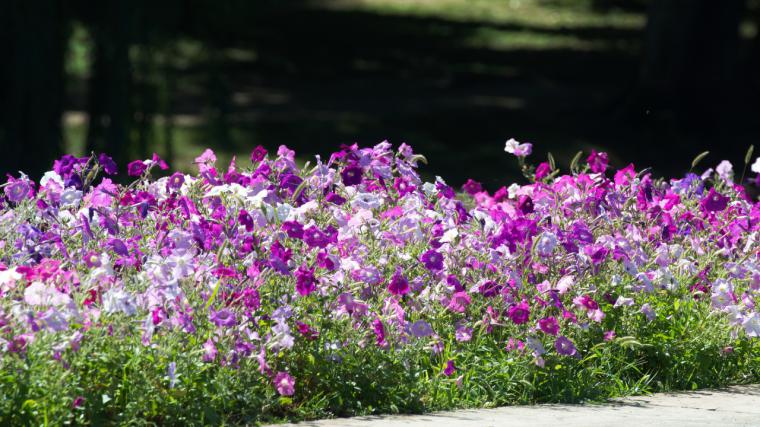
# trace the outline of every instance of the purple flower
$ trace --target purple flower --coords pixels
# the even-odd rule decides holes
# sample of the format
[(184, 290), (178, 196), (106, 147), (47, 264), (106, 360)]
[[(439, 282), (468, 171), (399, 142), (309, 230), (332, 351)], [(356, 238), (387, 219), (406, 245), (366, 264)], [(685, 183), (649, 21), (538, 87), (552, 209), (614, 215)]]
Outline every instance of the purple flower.
[(607, 168), (608, 164), (608, 157), (607, 153), (603, 152), (597, 152), (593, 149), (587, 159), (588, 164), (592, 172), (597, 173), (604, 173)]
[(708, 193), (701, 201), (701, 205), (705, 211), (711, 212), (715, 212), (722, 211), (727, 207), (730, 198), (719, 193), (713, 188), (711, 188)]
[(128, 169), (128, 175), (138, 177), (142, 175), (146, 171), (147, 167), (143, 161), (139, 160), (136, 160), (129, 163), (127, 167)]
[(425, 266), (429, 270), (434, 271), (439, 271), (443, 269), (443, 255), (432, 248), (421, 255), (420, 260)]
[(347, 186), (351, 186), (358, 185), (362, 182), (363, 169), (356, 164), (352, 164), (346, 166), (341, 172), (341, 176), (343, 184)]
[(246, 231), (250, 232), (253, 228), (254, 223), (252, 218), (250, 214), (245, 210), (241, 209), (238, 215), (238, 222), (245, 227)]
[(6, 195), (11, 202), (18, 203), (22, 201), (28, 197), (30, 192), (31, 188), (27, 180), (23, 179), (17, 179), (12, 182), (5, 187), (4, 191)]
[(559, 325), (555, 317), (551, 316), (539, 320), (538, 323), (540, 329), (545, 333), (551, 335), (556, 336), (559, 330)]
[(594, 265), (601, 264), (606, 258), (609, 252), (608, 249), (601, 245), (594, 244), (585, 246), (583, 250), (585, 255), (589, 257)]
[(387, 289), (391, 294), (396, 295), (404, 295), (410, 292), (409, 284), (406, 278), (401, 275), (401, 272), (397, 270), (392, 277)]
[(572, 341), (567, 338), (563, 336), (559, 336), (555, 341), (554, 347), (560, 355), (570, 356), (574, 356), (577, 354), (577, 350), (575, 346)]
[(433, 335), (434, 335), (434, 331), (429, 323), (423, 320), (418, 320), (409, 326), (409, 331), (414, 337), (419, 338), (427, 337)]
[(211, 313), (210, 318), (211, 322), (218, 326), (222, 326), (227, 327), (236, 325), (236, 318), (234, 313), (230, 310), (225, 308)]
[(445, 368), (443, 372), (445, 376), (449, 377), (453, 375), (455, 373), (456, 369), (455, 365), (453, 360), (448, 360)]
[(507, 314), (510, 319), (516, 324), (523, 324), (528, 322), (530, 314), (530, 305), (524, 300), (519, 303), (514, 304), (509, 308)]
[(286, 372), (279, 372), (275, 375), (274, 382), (274, 386), (278, 393), (282, 396), (292, 396), (295, 392), (295, 380), (291, 375)]
[(204, 352), (202, 358), (203, 362), (211, 362), (215, 360), (218, 353), (217, 349), (214, 343), (210, 338), (203, 345)]
[(111, 157), (104, 153), (100, 153), (98, 157), (98, 163), (102, 166), (105, 173), (109, 175), (113, 175), (117, 174), (118, 170), (117, 164), (115, 162)]
[(314, 270), (307, 268), (304, 264), (297, 269), (295, 273), (296, 281), (296, 289), (298, 293), (302, 296), (306, 296), (310, 294), (316, 290), (316, 280), (314, 276)]
[(170, 176), (167, 182), (167, 188), (170, 189), (179, 190), (184, 183), (185, 179), (184, 174), (176, 172)]

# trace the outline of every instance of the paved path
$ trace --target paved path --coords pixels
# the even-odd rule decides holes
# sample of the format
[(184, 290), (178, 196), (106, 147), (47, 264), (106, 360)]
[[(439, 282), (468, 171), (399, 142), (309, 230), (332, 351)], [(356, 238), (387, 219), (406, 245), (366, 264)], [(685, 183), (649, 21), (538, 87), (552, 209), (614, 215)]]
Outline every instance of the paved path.
[(409, 416), (400, 415), (363, 417), (305, 422), (288, 425), (302, 427), (384, 427), (389, 426), (430, 427), (474, 427), (531, 426), (573, 427), (610, 426), (618, 427), (633, 426), (640, 427), (679, 426), (760, 426), (760, 385), (748, 386), (736, 386), (721, 390), (708, 390), (627, 398), (614, 400), (607, 404), (514, 406), (492, 409), (466, 410)]

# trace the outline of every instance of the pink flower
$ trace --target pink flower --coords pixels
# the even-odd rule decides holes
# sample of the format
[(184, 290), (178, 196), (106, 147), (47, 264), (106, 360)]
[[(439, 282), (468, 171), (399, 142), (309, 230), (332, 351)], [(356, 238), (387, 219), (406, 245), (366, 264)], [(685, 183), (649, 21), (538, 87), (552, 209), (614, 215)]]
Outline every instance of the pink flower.
[(466, 311), (466, 307), (471, 303), (471, 298), (466, 292), (462, 291), (454, 293), (447, 307), (449, 310), (460, 313), (464, 313)]
[(286, 372), (278, 372), (275, 376), (274, 380), (274, 384), (275, 388), (280, 395), (285, 396), (292, 396), (295, 392), (295, 381), (291, 375)]

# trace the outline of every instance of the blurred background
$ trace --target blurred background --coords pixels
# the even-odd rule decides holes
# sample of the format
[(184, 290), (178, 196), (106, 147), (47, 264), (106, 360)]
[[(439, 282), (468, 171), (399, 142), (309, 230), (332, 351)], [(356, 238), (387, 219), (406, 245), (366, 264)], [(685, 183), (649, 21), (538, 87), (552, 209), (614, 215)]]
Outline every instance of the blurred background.
[(423, 173), (442, 176), (457, 187), (471, 176), (493, 190), (519, 175), (514, 160), (502, 150), (508, 137), (535, 144), (533, 162), (542, 161), (550, 150), (560, 165), (567, 165), (577, 150), (608, 150), (613, 166), (651, 167), (660, 175), (682, 174), (698, 152), (712, 150), (704, 166), (729, 158), (740, 171), (747, 146), (760, 143), (760, 0), (255, 0), (0, 0), (0, 150), (0, 174), (24, 171), (36, 178), (61, 154), (110, 153), (120, 163), (123, 178), (126, 162), (158, 152), (176, 169), (191, 170), (193, 158), (210, 146), (225, 163), (235, 154), (243, 166), (252, 148), (260, 143), (272, 151), (284, 143), (304, 159), (336, 150), (343, 143), (374, 144), (386, 139), (396, 145), (406, 141), (430, 160)]

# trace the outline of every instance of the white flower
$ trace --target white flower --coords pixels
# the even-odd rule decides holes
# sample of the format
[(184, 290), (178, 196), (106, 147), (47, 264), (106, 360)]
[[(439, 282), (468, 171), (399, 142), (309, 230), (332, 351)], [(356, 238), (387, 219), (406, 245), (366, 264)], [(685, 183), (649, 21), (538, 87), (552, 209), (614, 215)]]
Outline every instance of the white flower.
[(128, 315), (133, 315), (138, 311), (131, 295), (126, 292), (122, 289), (111, 289), (103, 295), (103, 306), (106, 312), (111, 313), (123, 312)]
[(760, 337), (760, 316), (757, 312), (753, 312), (753, 313), (745, 318), (742, 324), (748, 337)]
[(59, 291), (53, 287), (48, 286), (41, 282), (34, 282), (24, 290), (24, 301), (30, 305), (50, 305), (61, 306), (66, 305), (72, 300), (69, 296)]
[(724, 160), (716, 167), (716, 171), (721, 178), (725, 181), (730, 182), (733, 180), (733, 166), (728, 160)]
[(514, 154), (516, 150), (520, 143), (513, 138), (508, 139), (506, 142), (504, 151), (511, 154)]
[(516, 183), (512, 183), (507, 189), (509, 198), (512, 199), (516, 196), (521, 187), (517, 184)]
[(751, 166), (751, 170), (756, 173), (759, 173), (760, 175), (760, 158), (759, 156)]
[(82, 198), (82, 191), (76, 190), (75, 188), (69, 187), (61, 193), (60, 199), (62, 206), (69, 206), (69, 205), (73, 206), (79, 203)]

